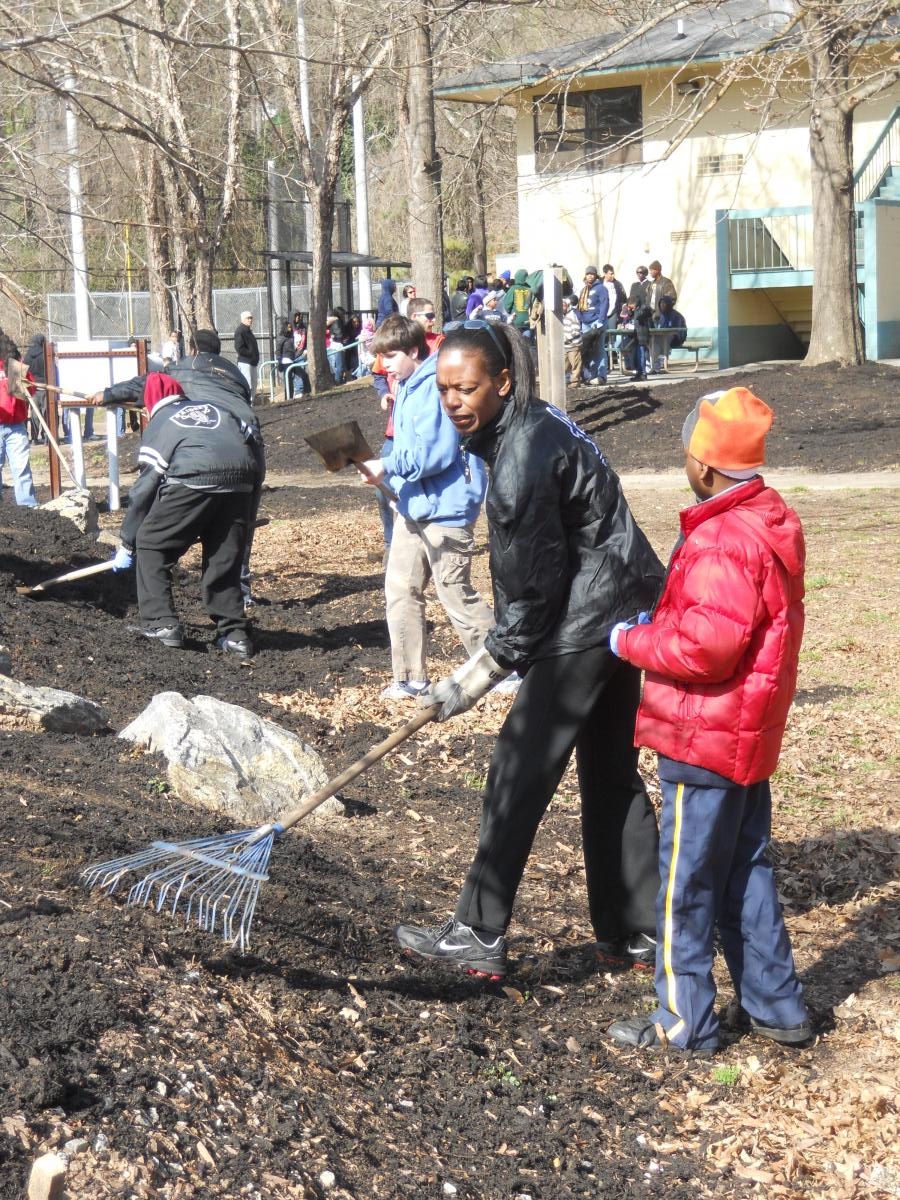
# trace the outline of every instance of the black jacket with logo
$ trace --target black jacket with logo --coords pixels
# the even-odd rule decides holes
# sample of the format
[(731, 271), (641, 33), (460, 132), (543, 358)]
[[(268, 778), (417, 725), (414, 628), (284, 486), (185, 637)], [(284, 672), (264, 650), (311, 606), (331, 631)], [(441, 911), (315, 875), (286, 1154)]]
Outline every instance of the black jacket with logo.
[(538, 400), (519, 414), (510, 401), (491, 424), (464, 441), (465, 448), (485, 460), (490, 472), (485, 508), (490, 534), (490, 564), (493, 582), (495, 624), (484, 641), (489, 652), (502, 666), (511, 668), (604, 644), (613, 625), (652, 607), (662, 585), (663, 567), (627, 505), (618, 478), (593, 441), (560, 411)]
[(178, 485), (206, 492), (253, 492), (260, 483), (260, 465), (252, 429), (223, 406), (179, 397), (159, 402), (155, 407), (143, 435), (138, 460), (141, 474), (130, 490), (128, 507), (120, 534), (123, 545), (133, 548), (138, 530), (163, 483)]

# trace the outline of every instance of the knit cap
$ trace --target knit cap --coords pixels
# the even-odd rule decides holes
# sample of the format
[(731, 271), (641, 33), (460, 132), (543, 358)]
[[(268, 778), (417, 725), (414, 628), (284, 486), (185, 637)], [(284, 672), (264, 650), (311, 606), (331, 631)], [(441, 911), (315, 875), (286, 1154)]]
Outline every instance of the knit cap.
[(746, 388), (739, 387), (702, 396), (684, 422), (682, 437), (685, 448), (693, 458), (732, 478), (750, 478), (765, 463), (765, 438), (774, 421), (774, 414), (770, 407)]
[(183, 390), (179, 383), (170, 376), (164, 372), (151, 372), (146, 377), (143, 396), (144, 406), (148, 414), (152, 414), (156, 406), (162, 401), (184, 396)]

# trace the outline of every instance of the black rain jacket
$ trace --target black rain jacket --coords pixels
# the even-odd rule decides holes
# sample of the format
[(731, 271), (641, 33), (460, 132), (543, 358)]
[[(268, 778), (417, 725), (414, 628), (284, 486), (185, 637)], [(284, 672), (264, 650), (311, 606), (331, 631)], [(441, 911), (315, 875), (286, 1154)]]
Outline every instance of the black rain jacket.
[(484, 642), (489, 652), (502, 667), (517, 668), (541, 659), (575, 652), (605, 643), (613, 625), (653, 606), (662, 585), (663, 567), (627, 505), (618, 478), (593, 441), (562, 412), (539, 400), (519, 414), (510, 400), (492, 423), (463, 441), (466, 449), (484, 459), (490, 471), (485, 510), (489, 526), (495, 621)]

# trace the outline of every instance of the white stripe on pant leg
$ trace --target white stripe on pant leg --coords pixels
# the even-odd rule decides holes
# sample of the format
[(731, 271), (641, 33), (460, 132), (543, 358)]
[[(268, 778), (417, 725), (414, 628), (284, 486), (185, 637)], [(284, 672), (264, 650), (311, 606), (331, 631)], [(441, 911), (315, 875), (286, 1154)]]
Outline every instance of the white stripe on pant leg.
[[(676, 979), (672, 964), (673, 924), (672, 903), (675, 884), (683, 819), (683, 805), (684, 783), (678, 783), (676, 790), (672, 848), (665, 900), (663, 938), (663, 960), (667, 990), (666, 1005), (669, 1010), (679, 1016)], [(684, 1027), (683, 1018), (665, 1033), (671, 1041)]]

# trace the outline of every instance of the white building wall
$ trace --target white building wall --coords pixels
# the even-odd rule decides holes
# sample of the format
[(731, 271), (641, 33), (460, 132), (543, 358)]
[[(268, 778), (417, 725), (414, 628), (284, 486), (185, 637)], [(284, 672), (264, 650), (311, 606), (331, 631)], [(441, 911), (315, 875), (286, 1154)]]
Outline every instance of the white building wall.
[[(678, 115), (690, 113), (692, 101), (679, 98), (669, 85), (669, 74), (639, 77), (620, 74), (609, 80), (610, 87), (642, 83), (644, 91), (644, 164), (602, 172), (535, 173), (531, 93), (524, 98), (518, 120), (520, 260), (531, 270), (550, 260), (564, 264), (577, 282), (588, 264), (612, 263), (626, 287), (634, 278), (634, 267), (657, 258), (678, 289), (678, 307), (691, 327), (710, 328), (717, 326), (715, 210), (809, 205), (809, 132), (801, 95), (784, 97), (780, 107), (761, 115), (750, 84), (732, 90), (668, 157), (664, 157), (679, 126)], [(859, 165), (897, 102), (898, 91), (859, 111), (855, 128), (855, 158)], [(700, 176), (697, 161), (704, 155), (743, 155), (741, 173)]]

